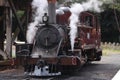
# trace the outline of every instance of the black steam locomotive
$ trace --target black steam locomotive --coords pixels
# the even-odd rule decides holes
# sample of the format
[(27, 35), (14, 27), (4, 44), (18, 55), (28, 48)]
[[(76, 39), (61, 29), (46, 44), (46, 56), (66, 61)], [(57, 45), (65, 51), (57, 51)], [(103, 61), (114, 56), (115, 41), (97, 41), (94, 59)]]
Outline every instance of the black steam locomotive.
[[(101, 60), (102, 52), (101, 48), (100, 47), (100, 27), (96, 16), (89, 12), (82, 12), (79, 17), (79, 20), (81, 24), (77, 24), (77, 29), (78, 31), (76, 39), (75, 38), (74, 50), (71, 50), (70, 40), (70, 36), (69, 34), (70, 30), (69, 23), (69, 18), (71, 14), (71, 12), (69, 11), (65, 11), (64, 14), (57, 14), (55, 17), (56, 19), (54, 23), (49, 23), (48, 17), (46, 14), (43, 16), (43, 20), (44, 24), (39, 26), (39, 24), (37, 27), (38, 29), (35, 36), (34, 41), (32, 44), (19, 44), (16, 46), (17, 62), (19, 65), (23, 65), (28, 76), (50, 76), (61, 75), (62, 71), (63, 72), (74, 70), (79, 68), (84, 64), (89, 61), (97, 61)], [(90, 24), (86, 23), (89, 17), (90, 18)]]

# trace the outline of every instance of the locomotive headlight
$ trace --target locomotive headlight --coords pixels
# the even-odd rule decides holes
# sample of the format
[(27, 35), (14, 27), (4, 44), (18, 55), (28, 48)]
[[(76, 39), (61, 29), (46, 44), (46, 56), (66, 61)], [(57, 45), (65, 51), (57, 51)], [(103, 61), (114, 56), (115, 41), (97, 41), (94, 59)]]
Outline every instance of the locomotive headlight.
[(43, 23), (47, 24), (48, 20), (48, 18), (47, 13), (44, 13), (44, 16), (42, 18)]
[(47, 16), (44, 16), (43, 19), (44, 22), (48, 21), (47, 20)]

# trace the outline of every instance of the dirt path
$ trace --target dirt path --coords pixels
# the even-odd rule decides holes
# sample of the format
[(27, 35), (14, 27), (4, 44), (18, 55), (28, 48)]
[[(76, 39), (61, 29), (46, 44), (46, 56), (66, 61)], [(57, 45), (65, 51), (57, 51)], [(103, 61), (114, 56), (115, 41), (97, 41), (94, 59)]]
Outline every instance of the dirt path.
[[(117, 72), (120, 68), (120, 55), (116, 54), (111, 54), (113, 55), (103, 56), (101, 61), (99, 62), (93, 62), (90, 64), (88, 64), (81, 68), (79, 71), (69, 75), (63, 75), (59, 77), (52, 79), (29, 79), (32, 80), (111, 80), (113, 77)], [(22, 70), (18, 70), (12, 69), (14, 70), (7, 70), (0, 72), (0, 80), (26, 80), (25, 78)]]

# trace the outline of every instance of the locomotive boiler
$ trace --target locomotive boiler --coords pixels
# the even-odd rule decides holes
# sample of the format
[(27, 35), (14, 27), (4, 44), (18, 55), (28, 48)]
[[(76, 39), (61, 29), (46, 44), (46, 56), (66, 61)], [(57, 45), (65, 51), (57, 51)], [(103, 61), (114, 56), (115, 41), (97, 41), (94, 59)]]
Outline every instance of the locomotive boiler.
[(62, 71), (63, 72), (74, 70), (79, 68), (84, 64), (90, 61), (97, 61), (101, 60), (102, 52), (101, 48), (100, 47), (100, 27), (97, 18), (93, 13), (89, 12), (82, 12), (79, 16), (79, 22), (77, 25), (77, 29), (78, 31), (76, 39), (75, 37), (74, 50), (71, 50), (70, 40), (70, 36), (69, 34), (70, 30), (69, 23), (69, 18), (71, 14), (71, 13), (69, 10), (65, 11), (63, 9), (64, 13), (65, 14), (58, 14), (54, 17), (57, 19), (51, 21), (53, 21), (54, 22), (49, 22), (50, 15), (48, 16), (47, 17), (46, 12), (44, 16), (43, 17), (43, 21), (44, 23), (45, 24), (36, 26), (38, 29), (34, 38), (34, 43), (30, 44), (18, 44), (17, 47), (16, 53), (18, 57), (19, 60), (17, 61), (22, 65), (24, 65), (25, 71), (30, 76), (50, 76), (61, 75)]

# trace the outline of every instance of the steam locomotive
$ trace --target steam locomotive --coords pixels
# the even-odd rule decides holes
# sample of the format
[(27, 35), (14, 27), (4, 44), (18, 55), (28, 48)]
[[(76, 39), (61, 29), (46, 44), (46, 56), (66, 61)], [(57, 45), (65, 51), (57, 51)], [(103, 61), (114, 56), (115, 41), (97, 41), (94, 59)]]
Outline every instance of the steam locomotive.
[(38, 24), (38, 29), (36, 33), (36, 35), (34, 39), (34, 43), (32, 44), (18, 44), (16, 47), (16, 52), (19, 65), (20, 64), (24, 66), (25, 70), (29, 76), (50, 76), (61, 75), (62, 73), (63, 72), (72, 70), (80, 68), (81, 66), (90, 61), (101, 61), (102, 51), (100, 47), (101, 34), (100, 31), (100, 26), (98, 22), (97, 18), (93, 13), (89, 12), (82, 12), (79, 16), (79, 21), (80, 21), (77, 25), (77, 29), (78, 31), (77, 36), (75, 40), (74, 49), (72, 52), (70, 42), (70, 37), (69, 33), (70, 31), (69, 22), (69, 18), (71, 14), (71, 12), (69, 11), (64, 11), (64, 14), (57, 14), (56, 17), (56, 22), (57, 23), (53, 24), (48, 23), (48, 16), (44, 15), (43, 18), (43, 22), (46, 24), (39, 26)]

